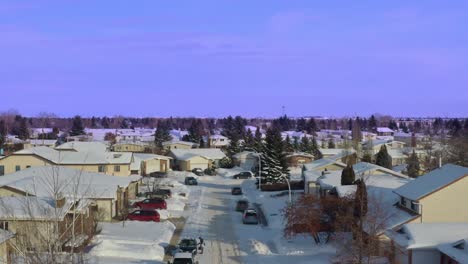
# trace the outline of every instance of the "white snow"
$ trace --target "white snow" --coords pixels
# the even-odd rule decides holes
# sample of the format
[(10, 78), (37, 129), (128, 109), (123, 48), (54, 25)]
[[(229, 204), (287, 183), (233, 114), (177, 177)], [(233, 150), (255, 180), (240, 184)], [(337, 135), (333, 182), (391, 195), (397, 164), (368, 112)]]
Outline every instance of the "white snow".
[(171, 222), (167, 221), (158, 223), (152, 222), (126, 221), (124, 226), (120, 223), (102, 223), (102, 230), (100, 234), (96, 235), (92, 242), (94, 246), (90, 251), (90, 255), (102, 257), (114, 257), (145, 260), (157, 260), (162, 261), (164, 254), (164, 248), (169, 242), (176, 227)]

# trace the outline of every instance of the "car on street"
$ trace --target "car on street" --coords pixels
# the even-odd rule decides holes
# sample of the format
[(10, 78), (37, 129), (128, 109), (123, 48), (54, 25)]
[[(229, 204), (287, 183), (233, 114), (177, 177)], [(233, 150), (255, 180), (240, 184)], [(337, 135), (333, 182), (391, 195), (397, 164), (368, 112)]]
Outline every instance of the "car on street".
[(199, 262), (195, 260), (195, 256), (190, 253), (183, 252), (179, 252), (174, 255), (172, 262), (168, 261), (168, 264), (198, 264)]
[(154, 210), (155, 209), (167, 209), (167, 204), (165, 200), (161, 198), (148, 198), (141, 201), (137, 202), (134, 203), (133, 207), (136, 207), (145, 210), (150, 209)]
[(243, 224), (253, 224), (257, 225), (259, 222), (259, 220), (258, 215), (256, 210), (252, 208), (249, 208), (244, 211), (242, 219)]
[(172, 193), (170, 189), (157, 189), (152, 191), (146, 192), (145, 193), (145, 197), (148, 198), (159, 198), (166, 199), (172, 197)]
[(246, 200), (238, 200), (236, 204), (236, 206), (235, 210), (240, 212), (244, 212), (249, 206), (249, 202)]
[(242, 195), (243, 193), (241, 187), (232, 187), (231, 192), (232, 195)]
[(160, 216), (158, 212), (154, 210), (136, 210), (132, 212), (130, 212), (127, 216), (127, 220), (144, 221), (149, 221), (160, 222)]
[(197, 248), (198, 244), (196, 239), (192, 238), (184, 238), (182, 239), (181, 239), (177, 246), (178, 251), (181, 252), (188, 252), (194, 255), (198, 254), (197, 253)]
[(194, 168), (193, 170), (192, 168), (192, 173), (193, 173), (198, 176), (204, 176), (204, 171), (200, 168)]
[(184, 185), (198, 185), (198, 182), (196, 178), (189, 176), (190, 177), (185, 177), (184, 183), (186, 184)]
[(245, 171), (234, 175), (233, 178), (236, 179), (248, 179), (252, 177), (253, 177), (253, 173), (249, 171)]

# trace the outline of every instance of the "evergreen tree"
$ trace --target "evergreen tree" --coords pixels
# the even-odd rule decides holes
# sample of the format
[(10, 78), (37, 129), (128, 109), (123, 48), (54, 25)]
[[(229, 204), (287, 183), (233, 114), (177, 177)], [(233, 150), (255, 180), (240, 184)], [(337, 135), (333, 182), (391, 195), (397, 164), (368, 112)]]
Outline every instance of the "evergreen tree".
[(389, 154), (388, 153), (387, 148), (385, 144), (384, 143), (376, 156), (376, 164), (383, 167), (390, 169), (392, 169), (392, 160)]
[(296, 131), (301, 132), (303, 132), (307, 130), (307, 122), (304, 118), (300, 118), (297, 122), (296, 129)]
[(334, 149), (336, 147), (333, 139), (331, 137), (328, 142), (328, 148), (330, 149)]
[(311, 143), (311, 151), (313, 156), (314, 154), (314, 159), (317, 160), (323, 158), (323, 156), (319, 148), (316, 140), (315, 137), (313, 137)]
[(372, 163), (370, 162), (372, 162), (372, 158), (371, 154), (367, 151), (366, 150), (362, 157), (361, 161), (364, 162)]
[(283, 144), (280, 130), (277, 128), (269, 128), (266, 134), (265, 145), (262, 152), (262, 171), (261, 175), (262, 179), (262, 182), (269, 183), (277, 183), (284, 182), (284, 180), (281, 176), (289, 172), (284, 153), (283, 152)]
[(307, 130), (306, 128), (307, 133), (312, 134), (314, 134), (317, 130), (318, 132), (318, 128), (314, 118), (311, 118), (307, 123)]
[(355, 145), (359, 144), (362, 140), (362, 134), (360, 124), (360, 122), (358, 118), (352, 122), (352, 139)]
[(234, 155), (242, 151), (238, 137), (233, 135), (233, 136), (230, 140), (229, 144), (226, 149), (227, 155), (230, 159), (232, 159)]
[(366, 186), (363, 180), (360, 179), (356, 181), (357, 189), (355, 195), (354, 202), (353, 215), (355, 219), (353, 226), (358, 227), (353, 230), (353, 236), (356, 241), (357, 239), (358, 249), (358, 259), (357, 263), (363, 263), (363, 256), (364, 254), (363, 249), (363, 245), (365, 241), (363, 234), (364, 234), (364, 220), (366, 215), (368, 211), (368, 204), (367, 191)]
[(295, 136), (293, 137), (293, 141), (292, 145), (293, 149), (295, 152), (300, 151), (300, 148), (299, 137)]
[(310, 142), (308, 137), (307, 136), (303, 136), (301, 139), (300, 147), (299, 148), (301, 152), (303, 152), (307, 153), (312, 154), (312, 151)]
[(376, 119), (374, 115), (372, 115), (369, 120), (368, 126), (369, 125), (368, 129), (373, 132), (376, 132), (377, 127), (377, 123)]
[(294, 152), (294, 149), (289, 136), (288, 134), (285, 139), (283, 144), (284, 146), (284, 152), (286, 153), (290, 153)]
[(110, 128), (110, 122), (108, 117), (103, 117), (101, 123), (102, 127), (106, 129)]
[(157, 128), (155, 132), (155, 138), (154, 143), (156, 150), (158, 153), (162, 152), (163, 148), (163, 142), (169, 141), (172, 140), (172, 136), (170, 135), (170, 131), (168, 122), (161, 119), (158, 123)]
[(188, 130), (188, 135), (184, 136), (184, 140), (196, 143), (200, 145), (202, 137), (203, 130), (203, 126), (200, 119), (193, 119), (191, 125)]
[(416, 138), (415, 133), (412, 133), (411, 140), (411, 146), (412, 148), (416, 148), (417, 146), (417, 142)]
[(244, 137), (244, 146), (242, 147), (249, 149), (254, 149), (255, 147), (255, 139), (252, 132), (250, 128), (249, 127)]
[(96, 117), (92, 116), (91, 121), (91, 128), (97, 128), (97, 121)]
[(355, 181), (355, 173), (353, 168), (352, 165), (347, 165), (343, 170), (341, 176), (341, 185), (353, 185)]
[(85, 134), (83, 122), (80, 116), (78, 115), (74, 117), (72, 123), (72, 127), (69, 133), (71, 135), (69, 136), (73, 136), (84, 135)]
[(407, 161), (407, 172), (410, 177), (414, 178), (418, 176), (419, 176), (420, 167), (420, 163), (418, 157), (415, 152), (414, 149), (412, 153), (410, 156)]
[(262, 134), (259, 127), (257, 127), (255, 133), (255, 137), (254, 135), (255, 142), (254, 149), (258, 152), (262, 152), (263, 150), (264, 145), (263, 141)]

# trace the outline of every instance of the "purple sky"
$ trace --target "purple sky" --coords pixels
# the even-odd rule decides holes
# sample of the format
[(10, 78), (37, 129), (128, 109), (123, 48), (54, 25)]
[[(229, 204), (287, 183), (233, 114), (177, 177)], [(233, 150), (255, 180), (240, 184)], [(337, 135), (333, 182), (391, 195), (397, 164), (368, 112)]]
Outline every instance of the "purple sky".
[(369, 115), (376, 112), (398, 116), (468, 116), (468, 1), (373, 1), (248, 0), (126, 1), (104, 0), (95, 1), (47, 0), (1, 0), (0, 5), (0, 89), (2, 96), (0, 111), (15, 108), (25, 115), (34, 116), (42, 111), (53, 112), (62, 116), (80, 115), (185, 116), (214, 116), (237, 115), (271, 117), (281, 115), (283, 105), (290, 116), (320, 115), (331, 116)]

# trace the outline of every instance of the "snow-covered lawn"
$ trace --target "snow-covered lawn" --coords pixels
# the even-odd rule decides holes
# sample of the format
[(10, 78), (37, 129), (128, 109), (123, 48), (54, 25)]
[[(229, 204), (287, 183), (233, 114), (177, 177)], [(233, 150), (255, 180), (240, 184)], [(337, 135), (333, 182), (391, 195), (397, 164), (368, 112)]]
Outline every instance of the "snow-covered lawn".
[(234, 167), (230, 169), (218, 168), (217, 171), (217, 175), (218, 175), (224, 178), (232, 178), (232, 176), (241, 172), (247, 171), (243, 168), (239, 167)]
[[(158, 223), (152, 222), (126, 221), (124, 226), (120, 223), (102, 223), (102, 230), (100, 234), (95, 236), (92, 242), (92, 247), (88, 254), (97, 257), (112, 258), (116, 257), (120, 258), (146, 260), (152, 261), (153, 260), (162, 261), (164, 256), (164, 247), (168, 245), (175, 229), (174, 225), (168, 221)], [(100, 261), (96, 263), (101, 263)]]

